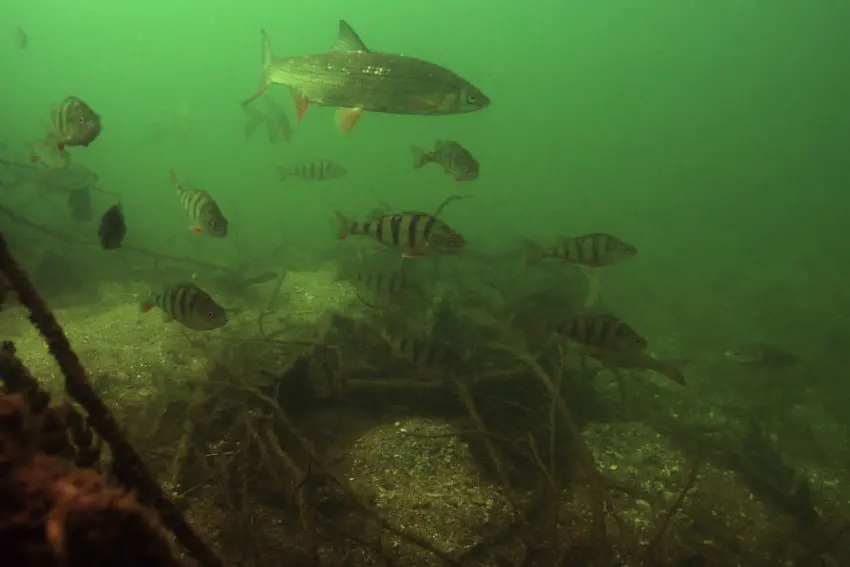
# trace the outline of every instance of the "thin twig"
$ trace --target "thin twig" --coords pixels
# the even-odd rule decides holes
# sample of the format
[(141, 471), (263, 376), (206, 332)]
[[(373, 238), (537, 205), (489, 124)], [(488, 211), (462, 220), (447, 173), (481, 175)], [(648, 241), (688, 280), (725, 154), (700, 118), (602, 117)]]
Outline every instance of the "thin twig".
[(557, 490), (557, 486), (552, 475), (543, 462), (538, 449), (536, 441), (531, 431), (527, 432), (527, 439), (533, 459), (544, 476), (553, 492)]
[(581, 431), (568, 406), (548, 374), (530, 355), (520, 352), (509, 346), (498, 343), (487, 343), (492, 348), (513, 354), (518, 360), (522, 361), (534, 372), (557, 405), (563, 419), (567, 426), (574, 445), (587, 475), (589, 487), (594, 497), (592, 503), (593, 529), (596, 540), (601, 545), (605, 538), (606, 531), (604, 507), (604, 486), (597, 468), (593, 455), (583, 437)]
[[(51, 228), (32, 221), (15, 213), (6, 207), (0, 205), (0, 213), (14, 221), (67, 243), (85, 246), (99, 246), (96, 240), (83, 239)], [(124, 243), (121, 249), (159, 260), (164, 260), (183, 265), (192, 265), (203, 268), (231, 273), (235, 273), (233, 269), (187, 257), (180, 257), (152, 251), (144, 248), (131, 245)]]
[(510, 480), (504, 465), (497, 452), (496, 449), (487, 433), (488, 431), (479, 414), (467, 386), (463, 383), (459, 381), (454, 381), (459, 395), (470, 417), (478, 430), (482, 435), (482, 440), (505, 490), (505, 495), (511, 504), (515, 514), (524, 522), (525, 520), (524, 514), (522, 509), (519, 505), (514, 496)]
[(661, 543), (666, 533), (672, 518), (676, 512), (681, 509), (684, 500), (689, 491), (693, 488), (697, 478), (701, 460), (698, 455), (693, 460), (689, 468), (681, 489), (677, 498), (669, 508), (660, 525), (655, 535), (648, 545), (646, 556), (650, 561), (654, 559), (658, 547)]

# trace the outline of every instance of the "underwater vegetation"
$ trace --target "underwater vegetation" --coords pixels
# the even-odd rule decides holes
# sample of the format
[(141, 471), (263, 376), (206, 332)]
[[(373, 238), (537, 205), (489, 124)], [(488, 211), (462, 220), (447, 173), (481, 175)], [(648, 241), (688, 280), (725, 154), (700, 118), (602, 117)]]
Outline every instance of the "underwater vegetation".
[[(255, 320), (261, 338), (221, 347), (201, 379), (166, 385), (145, 401), (141, 415), (125, 400), (112, 409), (102, 400), (114, 399), (109, 376), (92, 381), (55, 319), (0, 236), (0, 272), (44, 338), (63, 373), (66, 402), (58, 404), (20, 360), (13, 343), (5, 342), (0, 355), (0, 493), (0, 548), (4, 565), (177, 565), (186, 563), (170, 538), (200, 565), (719, 565), (836, 565), (847, 549), (848, 525), (834, 506), (816, 500), (816, 493), (777, 451), (754, 418), (744, 419), (739, 430), (692, 423), (617, 421), (620, 403), (637, 410), (644, 386), (620, 370), (611, 384), (619, 394), (614, 405), (600, 396), (598, 374), (605, 369), (592, 355), (576, 353), (550, 337), (520, 343), (464, 300), (461, 307), (450, 301), (431, 307), (432, 336), (439, 337), (465, 318), (476, 339), (444, 343), (369, 333), (369, 318), (332, 314), (312, 321), (310, 334), (294, 339), (278, 317), (284, 277), (274, 281), (266, 308)], [(187, 336), (188, 341), (209, 349), (210, 342)]]

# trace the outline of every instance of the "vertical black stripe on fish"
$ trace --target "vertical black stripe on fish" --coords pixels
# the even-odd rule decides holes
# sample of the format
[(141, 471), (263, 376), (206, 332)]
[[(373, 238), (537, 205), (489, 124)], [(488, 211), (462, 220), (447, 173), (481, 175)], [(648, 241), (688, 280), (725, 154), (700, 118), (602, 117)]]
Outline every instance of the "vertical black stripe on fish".
[(566, 329), (565, 336), (570, 339), (578, 341), (583, 343), (584, 338), (580, 336), (580, 332), (579, 319), (572, 319), (567, 323)]
[(408, 243), (411, 250), (416, 249), (418, 244), (419, 244), (418, 239), (417, 227), (419, 223), (421, 215), (415, 214), (411, 215), (410, 222), (407, 233)]
[(377, 240), (382, 243), (386, 243), (389, 236), (388, 231), (388, 223), (390, 223), (390, 217), (380, 217), (374, 221), (374, 234)]
[(579, 321), (579, 326), (581, 330), (581, 335), (583, 338), (585, 344), (596, 344), (596, 336), (598, 332), (598, 327), (594, 319), (589, 319), (586, 317), (582, 317)]
[(193, 200), (193, 204), (192, 219), (196, 221), (201, 218), (202, 212), (208, 201), (207, 197), (205, 193), (198, 190), (195, 194), (195, 199)]
[(577, 252), (575, 261), (579, 263), (585, 264), (593, 262), (593, 255), (594, 253), (592, 240), (585, 237), (578, 237), (574, 239)]
[(376, 292), (380, 293), (382, 290), (384, 275), (380, 272), (376, 277), (376, 284), (375, 288)]
[(594, 345), (603, 347), (611, 345), (613, 342), (613, 338), (616, 334), (616, 323), (604, 318), (597, 318), (595, 321), (595, 325), (598, 329), (598, 342)]
[(565, 261), (570, 262), (577, 262), (581, 260), (581, 252), (577, 246), (575, 238), (565, 238), (561, 243), (564, 247), (564, 254), (562, 257)]
[(203, 303), (206, 299), (206, 294), (199, 292), (196, 288), (186, 290), (189, 297), (184, 314), (184, 316), (188, 316), (191, 314), (202, 314)]
[(176, 319), (182, 322), (187, 311), (187, 306), (190, 298), (188, 296), (188, 290), (181, 286), (177, 291), (175, 295), (175, 301), (172, 307), (170, 315)]
[(172, 292), (170, 289), (166, 289), (166, 290), (156, 297), (158, 298), (157, 306), (167, 314), (169, 314), (170, 298)]
[(395, 247), (399, 246), (400, 239), (400, 235), (402, 222), (404, 218), (402, 215), (393, 215), (390, 219), (391, 239), (392, 243)]
[(422, 352), (422, 342), (416, 339), (412, 339), (411, 341), (412, 355), (412, 361), (418, 365), (422, 364), (421, 363), (420, 356)]
[(173, 317), (176, 297), (179, 293), (179, 289), (169, 288), (164, 292), (162, 309), (169, 317)]
[(606, 252), (609, 248), (609, 244), (608, 239), (605, 235), (601, 234), (594, 234), (592, 237), (595, 245), (594, 248), (594, 264), (600, 264), (605, 255)]
[(435, 346), (436, 345), (431, 345), (427, 350), (425, 362), (425, 366), (434, 366), (437, 364), (438, 360), (439, 347)]
[(438, 222), (438, 219), (434, 216), (429, 215), (427, 219), (422, 228), (422, 240), (426, 243), (430, 243), (430, 238), (431, 234)]

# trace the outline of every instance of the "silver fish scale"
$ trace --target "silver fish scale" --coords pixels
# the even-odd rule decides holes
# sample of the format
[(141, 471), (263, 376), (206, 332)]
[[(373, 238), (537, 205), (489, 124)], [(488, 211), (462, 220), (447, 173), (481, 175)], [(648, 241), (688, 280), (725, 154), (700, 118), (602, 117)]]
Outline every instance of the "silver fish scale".
[[(406, 56), (369, 52), (343, 52), (274, 59), (269, 77), (272, 83), (285, 85), (296, 89), (313, 104), (340, 107), (359, 107), (366, 111), (399, 114), (456, 114), (474, 110), (460, 104), (459, 97), (465, 92), (479, 92), (475, 87), (453, 72), (435, 64)], [(459, 104), (441, 104), (455, 100)], [(433, 102), (435, 106), (422, 105)]]

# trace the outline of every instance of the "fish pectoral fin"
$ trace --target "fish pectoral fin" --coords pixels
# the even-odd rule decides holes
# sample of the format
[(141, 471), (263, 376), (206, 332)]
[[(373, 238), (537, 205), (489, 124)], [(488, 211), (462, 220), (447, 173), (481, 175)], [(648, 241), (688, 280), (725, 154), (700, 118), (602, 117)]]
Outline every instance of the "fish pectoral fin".
[(351, 26), (345, 20), (339, 20), (339, 28), (338, 37), (331, 48), (330, 52), (350, 52), (355, 51), (368, 52), (370, 51), (365, 44)]
[(357, 107), (355, 108), (339, 108), (336, 114), (336, 122), (342, 134), (345, 134), (355, 126), (363, 112), (363, 108)]
[(292, 90), (292, 95), (293, 99), (296, 109), (296, 122), (300, 122), (303, 117), (306, 113), (309, 108), (309, 101), (305, 95), (296, 90)]
[(596, 269), (582, 266), (581, 270), (587, 279), (588, 285), (588, 293), (584, 305), (585, 309), (589, 309), (595, 306), (599, 299), (600, 291), (599, 271)]
[(197, 226), (191, 226), (190, 229), (191, 232), (195, 234), (199, 234), (203, 232), (201, 228)]

